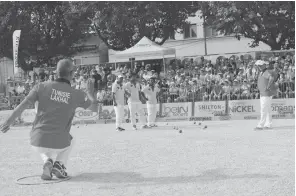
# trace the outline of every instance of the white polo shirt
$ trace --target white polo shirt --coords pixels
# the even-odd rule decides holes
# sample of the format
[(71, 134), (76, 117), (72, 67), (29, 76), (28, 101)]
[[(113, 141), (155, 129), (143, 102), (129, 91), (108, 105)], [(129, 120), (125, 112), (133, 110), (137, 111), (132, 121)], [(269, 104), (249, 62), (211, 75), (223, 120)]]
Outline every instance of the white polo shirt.
[(112, 86), (112, 93), (115, 93), (115, 98), (117, 105), (124, 105), (124, 86), (120, 86), (117, 82), (117, 81), (116, 79)]
[(142, 91), (146, 96), (148, 99), (147, 103), (150, 104), (157, 104), (157, 100), (156, 97), (157, 93), (161, 92), (160, 91), (160, 89), (156, 86), (155, 86), (153, 91), (152, 88), (149, 86), (147, 86), (143, 88)]
[(128, 82), (127, 84), (126, 82), (124, 89), (128, 91), (131, 95), (128, 99), (128, 103), (131, 103), (140, 102), (139, 93), (140, 90), (141, 92), (141, 87), (139, 83), (135, 83), (137, 84), (135, 85), (130, 82)]

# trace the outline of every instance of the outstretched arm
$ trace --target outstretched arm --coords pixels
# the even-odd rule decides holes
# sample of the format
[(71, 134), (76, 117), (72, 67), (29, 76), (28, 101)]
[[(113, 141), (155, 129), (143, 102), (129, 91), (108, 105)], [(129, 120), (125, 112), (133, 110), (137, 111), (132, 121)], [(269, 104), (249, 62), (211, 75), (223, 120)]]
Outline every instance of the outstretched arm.
[(1, 131), (4, 133), (6, 133), (11, 125), (23, 112), (26, 109), (32, 104), (34, 104), (38, 99), (38, 95), (39, 85), (41, 84), (39, 84), (35, 86), (34, 87), (30, 92), (26, 98), (19, 104), (8, 118), (0, 127), (0, 131)]

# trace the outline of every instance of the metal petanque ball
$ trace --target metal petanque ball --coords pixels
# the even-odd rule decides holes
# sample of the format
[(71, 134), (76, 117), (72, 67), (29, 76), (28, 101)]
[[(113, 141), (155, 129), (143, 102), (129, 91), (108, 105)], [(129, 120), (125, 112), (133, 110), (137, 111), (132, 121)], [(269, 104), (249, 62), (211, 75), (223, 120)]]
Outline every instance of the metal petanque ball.
[(196, 122), (193, 123), (196, 124)]
[(202, 123), (201, 122), (197, 125), (201, 125)]
[(182, 133), (182, 130), (179, 130), (179, 133)]
[(208, 127), (205, 125), (204, 128), (205, 129)]

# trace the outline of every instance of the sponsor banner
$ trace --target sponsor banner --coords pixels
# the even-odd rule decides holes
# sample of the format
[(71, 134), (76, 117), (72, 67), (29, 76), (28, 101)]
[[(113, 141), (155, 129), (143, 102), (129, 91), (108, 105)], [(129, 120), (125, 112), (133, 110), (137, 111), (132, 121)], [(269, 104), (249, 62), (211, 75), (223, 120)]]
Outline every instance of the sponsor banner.
[[(243, 120), (241, 119), (250, 120), (260, 119), (260, 100), (258, 99), (256, 100), (237, 100), (229, 101), (229, 107), (228, 111), (231, 118), (235, 120), (238, 119)], [(272, 111), (272, 118), (277, 119), (286, 119), (295, 118), (295, 99), (272, 99), (272, 105), (271, 103)]]
[(24, 124), (25, 123), (33, 123), (35, 119), (36, 114), (35, 109), (27, 109), (22, 113), (21, 118)]
[(162, 104), (162, 112), (160, 118), (168, 119), (181, 120), (187, 120), (191, 117), (192, 109), (192, 103), (190, 102), (187, 102), (183, 103), (166, 103)]
[[(114, 107), (115, 106), (103, 106), (98, 110), (100, 110), (100, 114), (99, 119), (110, 119), (115, 120), (116, 118)], [(129, 114), (128, 106), (126, 104), (124, 107), (124, 117), (125, 121), (127, 118), (128, 120)]]
[(295, 99), (273, 99), (272, 102), (272, 114), (275, 115), (287, 115), (287, 116), (291, 115), (291, 116), (295, 115)]
[(211, 101), (209, 102), (195, 102), (194, 112), (194, 116), (197, 117), (209, 117), (220, 116), (225, 114), (225, 110), (226, 106), (225, 101)]
[(187, 118), (158, 118), (157, 117), (156, 122), (170, 122), (183, 121), (187, 121), (190, 119), (186, 117)]
[[(143, 112), (146, 118), (147, 118), (148, 114), (147, 105), (145, 104), (143, 104), (142, 107)], [(158, 104), (156, 104), (156, 108), (157, 112), (156, 110), (157, 113), (156, 118), (157, 118), (156, 121), (160, 116), (160, 105)], [(137, 114), (136, 115), (137, 122), (139, 119), (139, 118)]]
[(103, 121), (105, 122), (103, 123), (108, 124), (113, 124), (117, 121), (114, 119), (108, 119)]
[(291, 115), (290, 113), (289, 115), (283, 114), (278, 114), (276, 115), (272, 115), (272, 119), (294, 119), (295, 117), (295, 115), (293, 114)]
[(214, 118), (210, 116), (208, 117), (190, 117), (189, 120), (192, 121), (212, 121), (213, 119)]
[[(195, 116), (191, 117), (192, 109), (192, 103), (166, 103), (162, 104), (162, 115), (159, 117), (159, 104), (157, 104), (157, 117), (156, 121), (161, 122), (190, 120), (191, 121), (202, 121), (225, 120), (260, 120), (260, 99), (255, 100), (237, 100), (229, 101), (227, 110), (224, 109), (226, 105), (225, 101), (213, 102), (195, 102), (194, 115)], [(106, 124), (115, 122), (115, 114), (113, 106), (103, 106), (99, 108), (100, 114), (87, 110), (81, 108), (77, 108), (75, 114), (73, 121), (74, 124), (81, 123), (99, 123)], [(291, 119), (295, 118), (295, 99), (272, 99), (272, 119)], [(36, 113), (34, 109), (27, 109), (22, 114), (20, 120), (23, 125), (29, 125), (33, 123), (35, 119)], [(12, 114), (13, 110), (4, 110), (0, 112), (0, 123), (2, 123)], [(127, 104), (124, 108), (124, 122), (130, 122), (130, 116)], [(147, 115), (147, 109), (145, 104), (143, 104), (143, 111), (146, 117)], [(224, 112), (228, 110), (228, 114)]]
[(245, 121), (246, 120), (259, 120), (260, 118), (260, 116), (256, 115), (248, 115), (250, 116), (245, 116), (243, 117)]
[(21, 30), (15, 30), (13, 33), (13, 55), (14, 69), (14, 73), (17, 73), (18, 71), (18, 66), (19, 68), (18, 62), (18, 58), (19, 42), (20, 42)]
[(82, 108), (77, 108), (75, 112), (74, 119), (72, 120), (77, 121), (85, 121), (85, 122), (87, 121), (91, 123), (92, 122), (94, 122), (99, 119), (99, 115), (98, 112), (94, 112), (90, 110), (85, 110)]
[(228, 107), (229, 115), (233, 117), (238, 116), (260, 116), (260, 101), (259, 99), (257, 100), (235, 100), (229, 101)]
[[(115, 112), (114, 110), (114, 106), (102, 106), (102, 108), (100, 110), (100, 119), (109, 119), (115, 120), (116, 118)], [(124, 119), (126, 123), (130, 122), (130, 114), (129, 110), (128, 105), (125, 105), (124, 108)], [(148, 115), (147, 107), (146, 104), (142, 104), (142, 110), (145, 116), (147, 117)], [(156, 105), (157, 113), (157, 117), (159, 117), (159, 104)], [(138, 118), (138, 114), (136, 114), (136, 119), (139, 120)]]

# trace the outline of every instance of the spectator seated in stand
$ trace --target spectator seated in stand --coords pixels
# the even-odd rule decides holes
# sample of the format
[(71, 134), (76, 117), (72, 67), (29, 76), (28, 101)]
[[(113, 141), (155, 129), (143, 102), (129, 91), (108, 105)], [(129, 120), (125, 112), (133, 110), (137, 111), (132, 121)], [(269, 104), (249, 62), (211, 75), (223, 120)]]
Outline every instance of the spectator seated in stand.
[[(166, 66), (166, 72), (159, 73), (160, 65), (156, 63), (148, 64), (136, 63), (133, 69), (138, 75), (141, 86), (147, 85), (147, 80), (152, 76), (158, 77), (157, 84), (162, 90), (161, 102), (168, 102), (207, 101), (237, 100), (250, 99), (259, 99), (260, 95), (257, 86), (257, 80), (259, 71), (250, 55), (233, 56), (226, 58), (221, 56), (214, 60), (215, 64), (210, 60), (200, 57), (195, 59), (173, 60), (170, 64)], [(104, 105), (112, 105), (111, 86), (116, 77), (111, 71), (109, 66), (96, 65), (98, 66), (79, 66), (75, 73), (75, 78), (72, 85), (73, 87), (81, 90), (85, 89), (85, 84), (90, 77), (96, 78), (98, 93), (98, 97)], [(295, 55), (290, 53), (278, 57), (273, 56), (268, 59), (270, 63), (270, 69), (274, 69), (280, 75), (276, 83), (278, 86), (278, 93), (274, 98), (295, 98)], [(12, 95), (27, 94), (36, 82), (54, 79), (54, 73), (42, 70), (36, 75), (37, 79), (29, 77), (24, 87), (20, 86), (13, 86), (8, 90)], [(129, 64), (121, 64), (115, 72), (124, 75), (124, 81), (127, 82), (126, 79), (132, 71)]]

